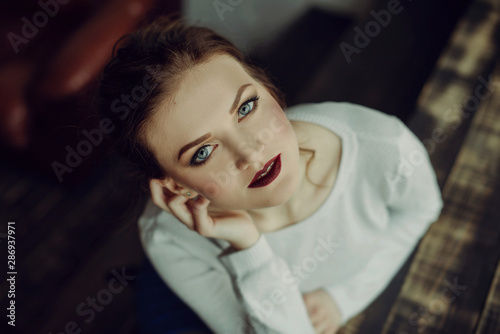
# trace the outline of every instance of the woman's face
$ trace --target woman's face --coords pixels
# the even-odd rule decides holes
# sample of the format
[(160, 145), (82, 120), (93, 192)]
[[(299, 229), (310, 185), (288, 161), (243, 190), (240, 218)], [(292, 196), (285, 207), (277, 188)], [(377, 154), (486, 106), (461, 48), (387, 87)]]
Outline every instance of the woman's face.
[[(195, 67), (184, 76), (178, 91), (171, 101), (166, 100), (155, 112), (146, 130), (146, 139), (157, 159), (170, 176), (161, 182), (173, 193), (195, 192), (209, 199), (212, 206), (224, 209), (244, 210), (276, 206), (286, 202), (296, 190), (299, 178), (299, 154), (297, 138), (295, 132), (278, 103), (266, 89), (249, 76), (238, 62), (229, 56), (217, 56), (208, 62)], [(281, 161), (281, 172), (274, 181), (264, 187), (248, 188), (258, 171), (279, 154)]]

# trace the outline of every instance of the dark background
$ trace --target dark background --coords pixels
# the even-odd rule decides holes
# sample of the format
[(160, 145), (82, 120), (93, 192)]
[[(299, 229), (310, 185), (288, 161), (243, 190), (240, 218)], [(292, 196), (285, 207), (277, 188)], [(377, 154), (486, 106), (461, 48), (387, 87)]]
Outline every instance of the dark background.
[[(110, 48), (116, 39), (144, 20), (151, 20), (160, 15), (183, 10), (181, 1), (137, 1), (145, 7), (142, 14), (128, 18), (119, 10), (132, 1), (75, 0), (60, 6), (58, 13), (27, 43), (20, 45), (17, 54), (6, 36), (10, 32), (20, 33), (23, 24), (22, 17), (30, 18), (41, 9), (37, 2), (21, 1), (1, 4), (0, 14), (2, 38), (0, 56), (0, 148), (0, 228), (2, 253), (6, 250), (7, 221), (16, 221), (16, 329), (8, 328), (9, 332), (30, 333), (60, 332), (72, 320), (86, 333), (133, 333), (138, 331), (136, 300), (137, 285), (135, 279), (88, 323), (75, 311), (78, 305), (107, 287), (114, 271), (125, 267), (128, 274), (135, 276), (140, 272), (144, 254), (138, 239), (136, 221), (146, 197), (125, 175), (121, 161), (109, 154), (109, 145), (103, 141), (70, 173), (65, 173), (61, 183), (54, 172), (52, 162), (66, 160), (67, 146), (74, 147), (82, 138), (82, 130), (96, 128), (95, 109), (91, 103), (92, 94), (97, 86), (97, 74), (110, 54)], [(354, 46), (356, 27), (363, 29), (373, 18), (369, 11), (387, 9), (387, 1), (376, 1), (358, 15), (328, 12), (312, 6), (307, 9), (268, 44), (252, 49), (249, 55), (270, 72), (281, 89), (286, 93), (289, 105), (307, 102), (348, 101), (371, 107), (396, 116), (405, 121), (413, 114), (417, 97), (445, 46), (458, 20), (471, 1), (443, 0), (403, 1), (404, 11), (391, 17), (391, 23), (383, 29), (348, 62), (340, 47), (343, 42)], [(2, 279), (0, 300), (7, 302), (7, 283)]]

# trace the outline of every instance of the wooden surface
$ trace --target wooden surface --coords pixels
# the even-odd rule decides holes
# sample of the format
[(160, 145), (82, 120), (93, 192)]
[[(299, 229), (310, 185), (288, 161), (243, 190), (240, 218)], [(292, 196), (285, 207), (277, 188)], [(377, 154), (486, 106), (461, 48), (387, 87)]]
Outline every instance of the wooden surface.
[[(7, 164), (0, 164), (0, 201), (1, 233), (5, 233), (7, 220), (16, 222), (16, 264), (17, 268), (16, 289), (16, 328), (6, 328), (5, 323), (0, 324), (0, 333), (55, 333), (65, 332), (65, 325), (74, 321), (84, 333), (136, 333), (136, 321), (133, 301), (134, 291), (134, 280), (119, 293), (113, 294), (113, 298), (90, 322), (88, 314), (80, 315), (77, 311), (78, 304), (87, 303), (87, 298), (95, 298), (101, 289), (107, 289), (113, 268), (119, 271), (125, 266), (125, 273), (133, 275), (142, 261), (144, 255), (138, 239), (138, 233), (134, 214), (130, 208), (136, 201), (119, 168), (119, 161), (103, 161), (99, 168), (100, 173), (74, 188), (68, 188), (63, 184), (54, 183), (12, 168)], [(0, 303), (4, 306), (7, 299), (7, 285), (4, 278), (0, 285)], [(6, 249), (3, 238), (0, 246), (4, 255)], [(85, 306), (84, 311), (91, 307)]]
[[(427, 147), (441, 187), (445, 204), (441, 215), (421, 241), (411, 257), (386, 290), (365, 311), (349, 321), (339, 333), (377, 334), (382, 333), (408, 334), (419, 333), (463, 333), (486, 334), (500, 333), (500, 115), (499, 14), (499, 0), (482, 0), (473, 2), (455, 29), (418, 98), (417, 108), (407, 123)], [(132, 204), (141, 202), (125, 182), (118, 161), (109, 160), (96, 167), (98, 172), (84, 184), (74, 188), (44, 180), (9, 166), (7, 161), (0, 165), (0, 218), (2, 222), (16, 221), (16, 235), (18, 275), (16, 296), (18, 323), (16, 330), (5, 331), (0, 327), (0, 333), (60, 333), (70, 321), (75, 321), (84, 333), (137, 333), (134, 306), (134, 282), (120, 293), (113, 296), (113, 300), (89, 323), (75, 311), (78, 305), (107, 287), (112, 270), (125, 267), (128, 274), (134, 275), (144, 256), (138, 240), (135, 212), (129, 209)], [(464, 106), (468, 99), (477, 96), (477, 90), (492, 73), (488, 88), (493, 92), (470, 111)], [(378, 87), (380, 95), (360, 91), (375, 102), (392, 97), (384, 87)], [(7, 283), (3, 279), (0, 288), (0, 301), (6, 301)], [(311, 85), (296, 101), (310, 94), (322, 94)], [(2, 242), (7, 225), (2, 223), (0, 235)], [(400, 100), (407, 98), (396, 91), (392, 94)], [(458, 283), (455, 293), (445, 289)], [(316, 71), (316, 76), (328, 70), (326, 66)], [(356, 85), (345, 77), (347, 88)], [(371, 57), (371, 50), (363, 50), (363, 56)], [(485, 87), (479, 89), (479, 94), (486, 94)]]
[(411, 258), (385, 292), (364, 312), (351, 320), (340, 332), (345, 333), (395, 333), (399, 334), (422, 333), (500, 333), (500, 95), (500, 68), (498, 43), (500, 7), (496, 0), (475, 1), (455, 30), (447, 48), (438, 61), (435, 71), (426, 84), (418, 100), (418, 109), (408, 124), (426, 146), (440, 183), (445, 204), (441, 215), (422, 239)]

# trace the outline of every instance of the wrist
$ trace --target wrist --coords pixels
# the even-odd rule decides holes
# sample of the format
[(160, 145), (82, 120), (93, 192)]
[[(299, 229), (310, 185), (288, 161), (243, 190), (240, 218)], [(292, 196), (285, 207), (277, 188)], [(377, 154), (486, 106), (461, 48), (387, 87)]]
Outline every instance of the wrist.
[(230, 242), (231, 246), (236, 250), (241, 250), (249, 248), (256, 244), (260, 237), (260, 232), (256, 231), (258, 232), (254, 234), (251, 235), (253, 236), (246, 236), (248, 237), (244, 240), (238, 241), (234, 241)]

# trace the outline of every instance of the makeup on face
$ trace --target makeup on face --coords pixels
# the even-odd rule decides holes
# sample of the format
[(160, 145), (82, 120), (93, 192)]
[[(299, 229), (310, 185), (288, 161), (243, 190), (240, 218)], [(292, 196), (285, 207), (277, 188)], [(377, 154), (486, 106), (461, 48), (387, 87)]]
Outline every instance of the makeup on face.
[[(170, 99), (154, 114), (148, 134), (154, 153), (166, 170), (176, 177), (175, 181), (181, 186), (192, 189), (211, 200), (213, 207), (243, 210), (276, 206), (282, 204), (294, 194), (299, 178), (299, 154), (295, 133), (283, 110), (266, 88), (253, 80), (237, 62), (228, 57), (220, 57), (197, 67), (197, 71), (191, 72), (186, 76), (175, 97), (174, 104)], [(261, 195), (255, 196), (258, 190)], [(281, 164), (287, 165), (286, 170)]]
[(253, 179), (248, 188), (254, 188), (265, 187), (271, 183), (277, 178), (280, 173), (281, 169), (281, 153), (266, 163), (263, 169), (256, 173)]

